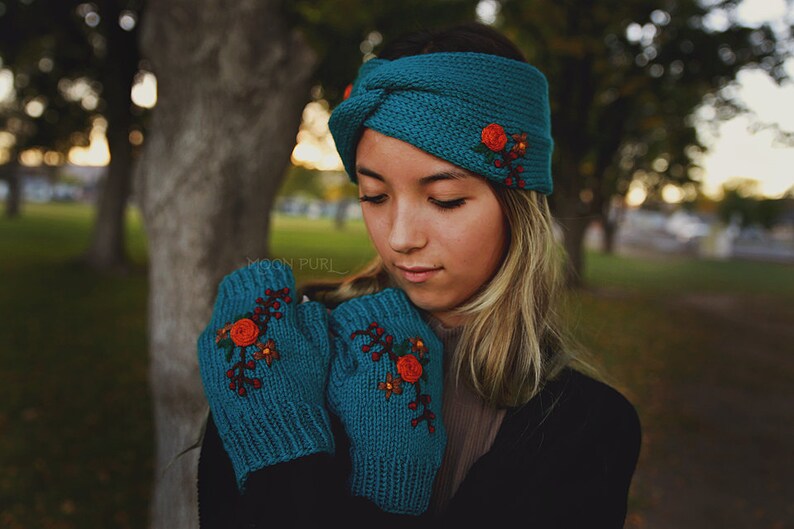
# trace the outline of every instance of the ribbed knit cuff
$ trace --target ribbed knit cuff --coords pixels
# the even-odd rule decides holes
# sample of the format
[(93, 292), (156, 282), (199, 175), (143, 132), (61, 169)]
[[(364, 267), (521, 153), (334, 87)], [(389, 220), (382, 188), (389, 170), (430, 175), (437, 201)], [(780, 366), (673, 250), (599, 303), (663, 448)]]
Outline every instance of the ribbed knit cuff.
[[(265, 467), (320, 452), (335, 453), (334, 441), (328, 413), (323, 407), (304, 403), (282, 402), (277, 406), (267, 409), (263, 407), (253, 407), (238, 417), (224, 416), (216, 421), (225, 448), (232, 462), (239, 490), (244, 491), (248, 474)], [(224, 414), (225, 408), (212, 409), (213, 414)], [(235, 422), (244, 424), (232, 426)]]
[(350, 488), (353, 495), (366, 497), (375, 503), (381, 510), (397, 514), (420, 515), (428, 509), (432, 493), (434, 480), (441, 462), (429, 460), (419, 462), (391, 458), (387, 459), (374, 454), (357, 453), (355, 449), (351, 451), (352, 469), (350, 480)]
[(412, 303), (405, 292), (396, 288), (387, 288), (378, 292), (346, 301), (333, 310), (333, 319), (344, 328), (355, 328), (363, 322), (369, 323), (373, 318), (385, 320), (398, 320), (415, 322), (423, 326), (427, 325), (419, 314), (418, 310)]

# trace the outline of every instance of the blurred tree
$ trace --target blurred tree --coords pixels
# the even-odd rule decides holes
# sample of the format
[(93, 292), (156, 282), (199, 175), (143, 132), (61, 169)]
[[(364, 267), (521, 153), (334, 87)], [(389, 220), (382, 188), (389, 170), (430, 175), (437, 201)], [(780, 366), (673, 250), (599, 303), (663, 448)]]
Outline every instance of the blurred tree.
[(324, 198), (324, 189), (320, 180), (321, 173), (316, 170), (309, 169), (303, 166), (297, 165), (292, 165), (287, 169), (287, 174), (282, 184), (277, 193), (280, 196), (301, 196), (319, 199)]
[[(139, 65), (137, 45), (137, 21), (141, 14), (142, 0), (97, 0), (90, 2), (59, 0), (17, 1), (3, 3), (5, 13), (0, 18), (0, 56), (14, 74), (17, 111), (6, 115), (4, 129), (14, 135), (15, 145), (11, 153), (11, 164), (23, 150), (33, 147), (58, 154), (59, 160), (51, 165), (63, 165), (71, 146), (87, 144), (94, 116), (101, 115), (104, 120), (111, 160), (100, 194), (91, 242), (84, 256), (86, 262), (95, 269), (126, 269), (124, 217), (126, 204), (130, 193), (133, 150), (129, 133), (142, 129), (143, 112), (132, 104), (131, 91)], [(31, 113), (31, 105), (45, 109)]]
[(8, 135), (7, 151), (0, 153), (0, 177), (9, 183), (9, 192), (6, 199), (6, 217), (18, 216), (21, 207), (20, 156), (22, 152), (32, 149), (39, 151), (41, 160), (53, 172), (66, 158), (69, 149), (74, 145), (87, 145), (91, 124), (90, 117), (68, 91), (59, 89), (59, 82), (69, 74), (70, 65), (66, 61), (58, 60), (58, 41), (78, 38), (70, 27), (58, 28), (59, 35), (32, 33), (29, 28), (41, 26), (41, 18), (48, 16), (42, 3), (9, 2), (4, 4), (0, 13), (0, 56), (2, 68), (11, 75), (11, 92), (5, 101), (0, 102), (0, 134)]
[(562, 226), (569, 260), (567, 285), (581, 287), (584, 262), (583, 236), (590, 221), (601, 220), (608, 235), (614, 231), (609, 214), (612, 195), (625, 195), (632, 177), (642, 169), (651, 186), (692, 182), (688, 172), (697, 153), (703, 149), (694, 131), (691, 115), (705, 101), (718, 119), (728, 118), (743, 109), (727, 89), (742, 67), (761, 67), (779, 82), (786, 77), (783, 67), (786, 47), (768, 25), (753, 29), (729, 23), (719, 28), (709, 17), (731, 21), (738, 0), (715, 0), (706, 7), (696, 0), (504, 0), (491, 2), (501, 7), (496, 25), (523, 47), (529, 60), (548, 75), (552, 108), (552, 128), (555, 141), (553, 211)]
[(741, 228), (755, 226), (770, 229), (777, 223), (785, 208), (786, 199), (769, 199), (761, 198), (758, 193), (758, 182), (754, 180), (736, 178), (722, 186), (723, 198), (718, 204), (717, 211), (718, 216), (725, 224), (729, 223), (734, 216), (738, 216)]

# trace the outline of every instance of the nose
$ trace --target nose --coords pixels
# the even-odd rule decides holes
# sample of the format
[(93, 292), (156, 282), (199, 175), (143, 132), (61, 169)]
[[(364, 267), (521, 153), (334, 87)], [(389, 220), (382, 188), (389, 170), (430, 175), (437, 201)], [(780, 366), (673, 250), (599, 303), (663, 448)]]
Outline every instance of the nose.
[(419, 215), (417, 215), (417, 209), (405, 201), (395, 207), (391, 227), (389, 239), (389, 244), (393, 251), (400, 253), (407, 253), (413, 250), (424, 247), (427, 241), (426, 237), (425, 224)]

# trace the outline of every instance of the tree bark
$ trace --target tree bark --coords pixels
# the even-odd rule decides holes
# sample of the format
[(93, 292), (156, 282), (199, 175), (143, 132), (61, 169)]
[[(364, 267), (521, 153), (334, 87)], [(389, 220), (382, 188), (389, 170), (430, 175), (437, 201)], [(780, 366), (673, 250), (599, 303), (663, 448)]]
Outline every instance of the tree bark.
[[(100, 190), (91, 241), (83, 259), (94, 269), (108, 271), (127, 271), (128, 259), (125, 250), (125, 217), (127, 204), (130, 193), (133, 168), (133, 150), (129, 140), (129, 134), (132, 122), (131, 107), (131, 90), (138, 67), (139, 56), (137, 42), (117, 23), (107, 25), (107, 57), (104, 62), (102, 78), (104, 96), (108, 107), (105, 113), (108, 124), (106, 133), (111, 159)], [(121, 11), (117, 2), (110, 0), (98, 0), (101, 11), (108, 20), (118, 21)]]
[(165, 0), (149, 4), (140, 39), (143, 55), (149, 59), (158, 81), (158, 99), (136, 176), (136, 192), (140, 199), (149, 248), (149, 325), (150, 377), (156, 438), (156, 470), (151, 507), (151, 527), (157, 529), (197, 527), (196, 470), (198, 451), (193, 449), (174, 461), (176, 455), (197, 441), (206, 404), (196, 359), (196, 340), (209, 319), (219, 280), (227, 273), (251, 260), (267, 257), (270, 210), (286, 170), (300, 122), (302, 110), (310, 98), (310, 82), (317, 58), (303, 38), (287, 26), (276, 1), (250, 0), (233, 3), (216, 0)]

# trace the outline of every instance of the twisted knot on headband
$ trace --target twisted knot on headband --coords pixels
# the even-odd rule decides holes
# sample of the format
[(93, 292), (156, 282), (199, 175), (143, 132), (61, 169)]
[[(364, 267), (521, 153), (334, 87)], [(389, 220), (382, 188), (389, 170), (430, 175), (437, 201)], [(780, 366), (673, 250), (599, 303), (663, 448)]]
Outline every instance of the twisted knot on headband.
[(547, 80), (539, 70), (530, 64), (494, 55), (470, 52), (439, 52), (399, 58), (393, 61), (376, 58), (362, 64), (347, 98), (332, 112), (329, 126), (346, 170), (351, 180), (356, 183), (355, 152), (364, 127), (411, 144), (446, 161), (512, 188), (532, 189), (548, 195), (552, 192), (551, 155), (553, 150)]

